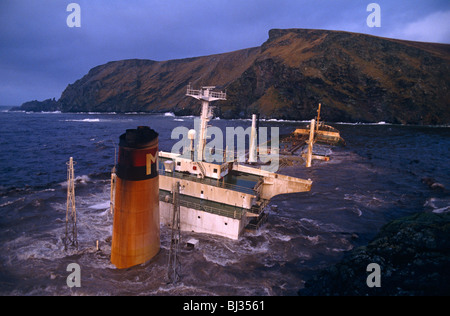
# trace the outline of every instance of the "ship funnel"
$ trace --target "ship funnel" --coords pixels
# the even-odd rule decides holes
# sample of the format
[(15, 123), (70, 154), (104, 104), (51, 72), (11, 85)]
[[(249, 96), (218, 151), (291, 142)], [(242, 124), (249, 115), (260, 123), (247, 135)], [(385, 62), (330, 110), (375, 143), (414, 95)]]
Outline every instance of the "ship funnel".
[(159, 205), (159, 181), (157, 164), (158, 150), (158, 133), (146, 126), (141, 126), (136, 129), (130, 129), (120, 136), (115, 199), (115, 207), (111, 253), (111, 261), (117, 268), (121, 269), (144, 263), (154, 257), (160, 251), (160, 228)]

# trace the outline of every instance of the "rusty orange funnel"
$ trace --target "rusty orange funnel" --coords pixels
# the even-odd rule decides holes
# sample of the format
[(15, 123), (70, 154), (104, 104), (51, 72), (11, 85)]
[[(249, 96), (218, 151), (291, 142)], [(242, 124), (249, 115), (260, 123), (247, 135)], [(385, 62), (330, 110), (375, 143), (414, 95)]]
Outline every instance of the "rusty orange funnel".
[(135, 129), (130, 129), (120, 136), (116, 189), (114, 208), (114, 216), (111, 255), (111, 261), (117, 268), (121, 269), (144, 263), (154, 257), (160, 251), (160, 228), (159, 205), (159, 183), (157, 163), (158, 149), (158, 134), (148, 127), (142, 126)]

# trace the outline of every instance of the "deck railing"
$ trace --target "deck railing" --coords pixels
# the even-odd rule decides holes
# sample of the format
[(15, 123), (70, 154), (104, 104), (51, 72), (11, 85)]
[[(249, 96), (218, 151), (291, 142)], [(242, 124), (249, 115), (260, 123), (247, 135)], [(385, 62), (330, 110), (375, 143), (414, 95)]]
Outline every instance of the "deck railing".
[(205, 184), (210, 185), (217, 187), (231, 190), (249, 194), (257, 196), (257, 192), (252, 188), (245, 187), (237, 185), (224, 182), (218, 179), (206, 178), (198, 178), (195, 176), (188, 174), (176, 172), (167, 172), (163, 169), (158, 169), (158, 173), (165, 176), (192, 181)]
[(205, 93), (205, 90), (196, 90), (188, 87), (186, 94), (188, 95), (195, 96), (203, 96), (207, 97), (208, 96), (213, 98), (222, 99), (226, 99), (226, 93), (222, 92), (218, 92), (212, 91), (210, 90)]
[[(241, 219), (245, 210), (236, 206), (234, 209), (223, 209), (215, 207), (208, 205), (206, 205), (207, 201), (205, 201), (205, 204), (201, 203), (198, 203), (184, 199), (183, 200), (183, 196), (180, 196), (179, 199), (180, 206), (182, 206), (198, 210), (204, 211), (210, 213), (235, 219)], [(173, 198), (169, 192), (160, 191), (159, 195), (160, 201), (161, 201), (173, 204)]]

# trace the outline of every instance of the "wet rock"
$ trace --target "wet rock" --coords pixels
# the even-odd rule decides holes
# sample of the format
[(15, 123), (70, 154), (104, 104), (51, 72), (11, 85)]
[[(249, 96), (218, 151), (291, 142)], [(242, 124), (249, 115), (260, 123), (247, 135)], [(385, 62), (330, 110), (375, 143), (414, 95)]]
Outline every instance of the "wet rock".
[(12, 111), (26, 111), (33, 112), (60, 111), (61, 109), (60, 104), (53, 98), (54, 99), (49, 99), (42, 101), (38, 101), (36, 100), (23, 103), (20, 107), (15, 107), (9, 110)]
[[(450, 294), (450, 274), (447, 269), (450, 265), (450, 214), (419, 213), (414, 215), (396, 220), (384, 226), (374, 240), (366, 246), (358, 248), (349, 253), (341, 262), (320, 272), (314, 277), (306, 282), (304, 288), (299, 291), (299, 295), (359, 295), (406, 295), (421, 296)], [(369, 287), (366, 282), (370, 274), (367, 270), (367, 266), (371, 263), (376, 263), (381, 267), (380, 277), (381, 287)]]
[(429, 177), (426, 177), (422, 178), (422, 183), (426, 184), (431, 189), (443, 192), (447, 192), (447, 190), (443, 184), (437, 182), (434, 178)]

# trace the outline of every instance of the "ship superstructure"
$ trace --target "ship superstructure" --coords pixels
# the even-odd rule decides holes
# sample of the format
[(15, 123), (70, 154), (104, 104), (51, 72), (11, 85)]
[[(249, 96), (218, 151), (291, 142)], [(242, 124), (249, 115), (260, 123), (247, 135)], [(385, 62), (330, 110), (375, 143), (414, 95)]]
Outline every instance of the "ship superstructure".
[[(209, 86), (195, 91), (189, 84), (186, 95), (202, 101), (202, 108), (198, 133), (190, 131), (188, 136), (191, 140), (190, 155), (159, 151), (159, 183), (160, 215), (161, 223), (168, 226), (173, 225), (174, 209), (179, 209), (179, 224), (181, 230), (218, 235), (237, 240), (245, 228), (256, 229), (266, 220), (267, 216), (264, 209), (272, 197), (281, 194), (303, 192), (311, 190), (312, 181), (279, 174), (250, 166), (232, 159), (226, 159), (222, 162), (205, 162), (205, 157), (208, 123), (212, 117), (212, 109), (209, 102), (220, 100), (226, 100), (226, 93), (213, 91), (215, 87)], [(256, 159), (256, 132), (253, 121), (249, 155), (249, 162), (254, 163)], [(175, 186), (179, 192), (175, 200), (173, 192)], [(198, 137), (195, 145), (193, 140)]]

